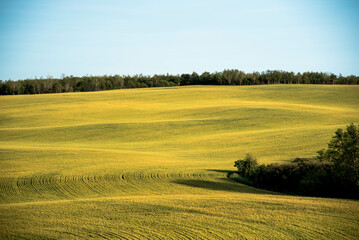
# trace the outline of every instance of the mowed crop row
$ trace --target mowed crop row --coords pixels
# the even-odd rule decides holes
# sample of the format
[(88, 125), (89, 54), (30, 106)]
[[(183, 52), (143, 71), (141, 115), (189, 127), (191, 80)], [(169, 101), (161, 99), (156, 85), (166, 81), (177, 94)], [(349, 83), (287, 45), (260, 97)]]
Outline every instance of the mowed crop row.
[(98, 175), (94, 174), (84, 175), (76, 175), (68, 176), (54, 173), (50, 174), (39, 174), (25, 177), (11, 178), (0, 178), (0, 203), (21, 203), (28, 202), (77, 199), (109, 197), (114, 196), (149, 195), (158, 194), (185, 194), (188, 189), (180, 186), (174, 186), (177, 184), (188, 186), (200, 187), (200, 183), (208, 183), (208, 187), (216, 188), (216, 182), (220, 178), (224, 178), (226, 185), (225, 190), (229, 190), (236, 191), (238, 184), (226, 179), (224, 173), (216, 173), (215, 171), (189, 172), (178, 171), (176, 172), (159, 172), (140, 171), (136, 172), (126, 172), (115, 175)]
[(284, 162), (299, 157), (311, 157), (327, 143), (337, 128), (343, 128), (351, 122), (359, 123), (359, 86), (272, 85), (268, 86), (197, 86), (166, 88), (134, 89), (84, 93), (75, 93), (22, 96), (0, 96), (0, 237), (35, 238), (69, 238), (176, 239), (201, 238), (230, 239), (243, 237), (292, 238), (359, 238), (359, 202), (350, 200), (309, 198), (284, 195), (248, 187), (226, 179), (226, 171), (234, 170), (233, 162), (248, 152), (255, 154), (261, 163)]

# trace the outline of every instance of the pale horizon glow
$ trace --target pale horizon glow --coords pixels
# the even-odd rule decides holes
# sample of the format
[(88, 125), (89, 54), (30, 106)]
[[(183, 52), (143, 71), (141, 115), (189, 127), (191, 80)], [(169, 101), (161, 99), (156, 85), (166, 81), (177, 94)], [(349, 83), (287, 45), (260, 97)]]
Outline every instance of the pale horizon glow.
[(349, 75), (359, 75), (359, 1), (351, 0), (316, 0), (290, 1), (280, 0), (268, 1), (262, 0), (246, 1), (224, 0), (195, 0), (173, 1), (157, 0), (117, 1), (113, 0), (97, 1), (73, 0), (55, 1), (36, 0), (32, 1), (21, 0), (17, 1), (0, 0), (0, 80), (14, 80), (47, 76), (59, 77), (63, 74), (76, 76), (93, 75), (177, 74), (197, 72), (196, 73), (221, 71), (225, 69), (237, 69), (247, 72), (273, 70), (280, 70), (298, 72), (313, 71)]

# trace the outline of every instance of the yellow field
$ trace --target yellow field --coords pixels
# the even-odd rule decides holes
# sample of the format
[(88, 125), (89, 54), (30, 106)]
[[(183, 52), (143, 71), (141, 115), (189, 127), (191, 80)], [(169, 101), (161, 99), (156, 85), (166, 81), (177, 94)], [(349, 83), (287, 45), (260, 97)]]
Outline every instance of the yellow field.
[(258, 157), (260, 163), (283, 162), (298, 157), (313, 157), (319, 149), (324, 148), (337, 128), (343, 128), (352, 122), (359, 123), (359, 86), (272, 85), (268, 86), (196, 86), (165, 88), (135, 89), (82, 93), (10, 96), (0, 96), (0, 239), (9, 238), (52, 239), (67, 238), (176, 239), (229, 239), (244, 238), (295, 239), (359, 239), (359, 201), (352, 200), (300, 197), (281, 194), (252, 188), (226, 179), (226, 170), (235, 170), (232, 163), (249, 152)]

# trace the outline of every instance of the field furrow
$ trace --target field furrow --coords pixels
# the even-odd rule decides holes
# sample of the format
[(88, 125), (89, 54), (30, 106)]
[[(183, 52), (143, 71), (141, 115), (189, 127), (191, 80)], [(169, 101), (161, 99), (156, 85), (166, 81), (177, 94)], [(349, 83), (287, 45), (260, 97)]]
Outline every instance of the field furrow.
[[(214, 184), (220, 178), (225, 179), (225, 173), (216, 173), (204, 170), (201, 172), (188, 173), (176, 172), (167, 173), (151, 172), (125, 172), (114, 175), (78, 175), (66, 176), (54, 173), (53, 174), (35, 175), (25, 177), (11, 178), (0, 178), (0, 190), (1, 203), (8, 203), (34, 201), (46, 201), (66, 199), (81, 199), (89, 197), (94, 198), (109, 196), (115, 196), (161, 194), (165, 193), (180, 194), (185, 191), (177, 186), (182, 184), (186, 187), (186, 183), (195, 182), (208, 182), (213, 181)], [(225, 188), (219, 189), (224, 191), (229, 190)]]

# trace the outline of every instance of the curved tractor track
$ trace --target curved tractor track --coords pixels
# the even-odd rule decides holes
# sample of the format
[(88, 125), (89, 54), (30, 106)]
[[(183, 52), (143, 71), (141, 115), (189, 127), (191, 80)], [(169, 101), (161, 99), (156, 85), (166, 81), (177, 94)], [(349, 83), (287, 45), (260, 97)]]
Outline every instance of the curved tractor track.
[(207, 171), (191, 173), (171, 172), (172, 173), (144, 172), (125, 172), (117, 174), (99, 175), (100, 174), (77, 175), (62, 175), (57, 173), (39, 174), (14, 178), (0, 178), (0, 203), (13, 203), (39, 201), (93, 198), (104, 197), (117, 196), (161, 194), (181, 192), (181, 188), (174, 188), (175, 182), (197, 180), (195, 181), (215, 180), (215, 177), (223, 176), (223, 174), (213, 173)]

